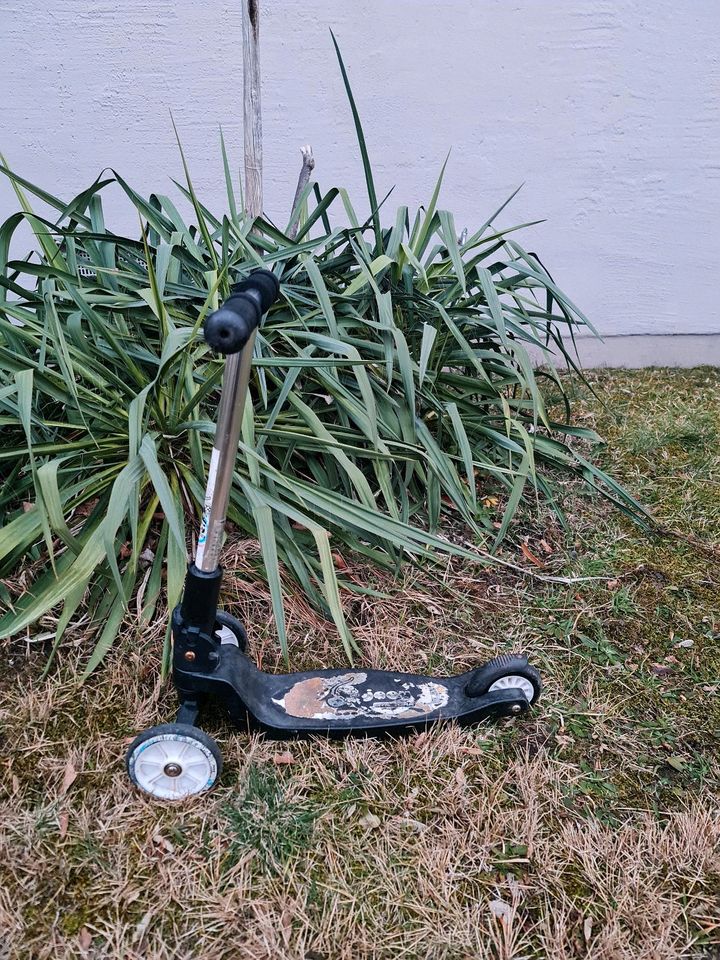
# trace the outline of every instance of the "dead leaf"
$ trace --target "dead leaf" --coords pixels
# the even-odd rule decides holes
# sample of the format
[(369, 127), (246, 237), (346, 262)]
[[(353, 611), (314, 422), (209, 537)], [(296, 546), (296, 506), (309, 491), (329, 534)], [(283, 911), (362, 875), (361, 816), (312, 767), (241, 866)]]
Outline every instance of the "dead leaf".
[(414, 786), (407, 795), (405, 803), (406, 807), (412, 806), (416, 800), (419, 794), (419, 788)]
[(98, 497), (90, 500), (85, 501), (78, 506), (75, 511), (78, 516), (85, 517), (89, 516), (95, 508), (98, 502)]
[(586, 917), (584, 921), (583, 927), (583, 931), (586, 942), (589, 942), (592, 934), (593, 921), (592, 917)]
[(616, 590), (620, 587), (621, 581), (618, 579), (612, 579), (607, 582), (608, 589), (612, 590)]
[(653, 663), (650, 669), (652, 673), (659, 677), (666, 677), (672, 674), (672, 668), (661, 664)]
[(152, 915), (152, 911), (148, 910), (143, 916), (137, 925), (133, 934), (133, 944), (140, 944), (144, 937), (150, 922)]
[(62, 782), (60, 788), (60, 796), (64, 796), (77, 777), (78, 773), (71, 760), (68, 760), (65, 769)]
[(366, 829), (370, 830), (377, 829), (381, 824), (380, 818), (376, 815), (370, 812), (369, 812), (359, 820), (360, 825)]
[(499, 502), (498, 498), (494, 496), (487, 496), (482, 498), (482, 503), (486, 508), (493, 507), (497, 506)]
[(681, 648), (689, 648), (694, 645), (694, 641), (691, 639), (684, 639), (675, 643), (675, 646)]
[(549, 543), (543, 538), (539, 542), (540, 547), (546, 555), (552, 554), (553, 550)]
[(428, 830), (429, 828), (428, 824), (422, 822), (410, 817), (405, 816), (401, 818), (401, 825), (416, 833), (422, 833)]
[(685, 771), (686, 764), (683, 758), (678, 756), (670, 756), (666, 761), (667, 765), (668, 765), (679, 772)]
[(535, 565), (542, 568), (545, 567), (544, 562), (537, 557), (529, 548), (526, 544), (522, 543), (520, 545), (522, 552), (527, 559)]
[(68, 827), (69, 820), (69, 816), (67, 811), (61, 811), (58, 817), (59, 831), (60, 838), (64, 838), (66, 836)]
[(339, 552), (333, 552), (331, 556), (333, 560), (334, 566), (339, 570), (347, 570), (348, 566), (346, 562), (342, 556)]
[(81, 950), (88, 950), (92, 945), (92, 937), (90, 933), (85, 926), (79, 932), (78, 940)]
[(426, 597), (422, 597), (422, 602), (424, 605), (430, 612), (432, 614), (439, 617), (442, 616), (444, 612), (442, 608), (432, 602), (432, 600)]
[(488, 906), (492, 914), (503, 922), (507, 922), (512, 912), (512, 906), (501, 899), (491, 900)]
[(287, 907), (283, 911), (280, 918), (280, 928), (282, 936), (286, 946), (289, 946), (292, 930), (292, 922), (294, 911)]
[(278, 766), (289, 765), (295, 763), (295, 758), (292, 752), (290, 750), (280, 753), (276, 753), (273, 757), (273, 763)]
[(161, 833), (157, 832), (152, 835), (152, 842), (163, 851), (169, 854), (173, 853), (175, 848), (171, 841), (165, 838)]
[(132, 552), (129, 542), (126, 542), (121, 546), (119, 551), (121, 559), (126, 559), (130, 557)]

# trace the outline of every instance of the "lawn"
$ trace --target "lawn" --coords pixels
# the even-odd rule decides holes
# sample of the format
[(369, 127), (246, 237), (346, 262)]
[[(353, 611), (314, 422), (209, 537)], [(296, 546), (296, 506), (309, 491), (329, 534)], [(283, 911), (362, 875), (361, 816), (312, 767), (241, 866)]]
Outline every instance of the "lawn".
[[(381, 597), (346, 596), (346, 610), (367, 665), (441, 673), (461, 671), (500, 652), (524, 649), (544, 675), (544, 696), (528, 718), (475, 728), (444, 727), (400, 741), (276, 742), (228, 729), (219, 716), (205, 720), (226, 757), (221, 785), (207, 797), (177, 805), (157, 805), (130, 789), (122, 763), (123, 750), (138, 730), (173, 717), (174, 695), (158, 678), (163, 629), (139, 632), (131, 610), (113, 655), (82, 688), (74, 681), (89, 646), (82, 620), (70, 628), (53, 672), (42, 678), (53, 620), (4, 645), (1, 697), (0, 959), (112, 958), (127, 960), (354, 960), (362, 958), (667, 960), (720, 957), (720, 371), (702, 368), (689, 371), (591, 372), (588, 379), (606, 407), (585, 387), (575, 387), (576, 421), (596, 428), (608, 441), (599, 460), (651, 510), (663, 533), (649, 534), (579, 486), (559, 480), (571, 534), (547, 510), (523, 512), (502, 555), (531, 570), (531, 577), (457, 562), (430, 571), (409, 568), (394, 579), (345, 556), (345, 576), (373, 585)], [(249, 625), (252, 650), (266, 669), (282, 669), (255, 544), (228, 543), (226, 605)], [(294, 667), (342, 663), (335, 634), (296, 593), (289, 596), (288, 625)], [(582, 579), (567, 585), (547, 580), (557, 575)], [(492, 505), (497, 490), (481, 491)], [(11, 589), (24, 589), (21, 571)]]

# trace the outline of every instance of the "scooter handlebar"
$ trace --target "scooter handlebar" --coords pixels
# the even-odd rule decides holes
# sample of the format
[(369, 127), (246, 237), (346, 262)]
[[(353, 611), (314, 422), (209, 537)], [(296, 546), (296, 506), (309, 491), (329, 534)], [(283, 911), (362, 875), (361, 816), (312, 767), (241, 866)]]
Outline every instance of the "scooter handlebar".
[(231, 295), (219, 308), (207, 317), (204, 326), (204, 336), (206, 341), (214, 350), (225, 355), (236, 353), (243, 349), (253, 332), (259, 325), (263, 315), (277, 299), (279, 294), (279, 280), (270, 270), (259, 269), (254, 271), (243, 281), (233, 286)]

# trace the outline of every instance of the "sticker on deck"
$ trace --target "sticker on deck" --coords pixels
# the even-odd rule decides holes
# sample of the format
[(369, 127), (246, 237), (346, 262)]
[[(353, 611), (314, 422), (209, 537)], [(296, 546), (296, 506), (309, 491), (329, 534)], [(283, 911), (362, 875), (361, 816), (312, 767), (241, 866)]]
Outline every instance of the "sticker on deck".
[(363, 672), (349, 673), (326, 677), (312, 677), (296, 682), (282, 698), (273, 701), (290, 716), (322, 720), (363, 718), (392, 719), (412, 719), (427, 715), (445, 706), (448, 701), (448, 688), (441, 683), (430, 681), (418, 683), (398, 677), (392, 686), (387, 684), (383, 689), (374, 689), (368, 682), (368, 675)]

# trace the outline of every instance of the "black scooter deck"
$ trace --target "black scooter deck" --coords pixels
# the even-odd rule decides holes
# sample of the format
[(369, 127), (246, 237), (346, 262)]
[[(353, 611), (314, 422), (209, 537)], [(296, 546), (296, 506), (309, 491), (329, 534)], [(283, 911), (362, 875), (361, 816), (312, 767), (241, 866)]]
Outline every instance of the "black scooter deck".
[(352, 669), (325, 670), (276, 675), (261, 672), (238, 647), (224, 643), (219, 652), (219, 663), (210, 675), (175, 665), (175, 680), (180, 691), (221, 694), (235, 720), (259, 727), (275, 736), (284, 737), (316, 733), (332, 736), (398, 734), (450, 719), (469, 724), (485, 719), (517, 715), (529, 709), (529, 703), (518, 689), (499, 690), (469, 697), (466, 688), (475, 671), (451, 677), (432, 677), (387, 671)]

